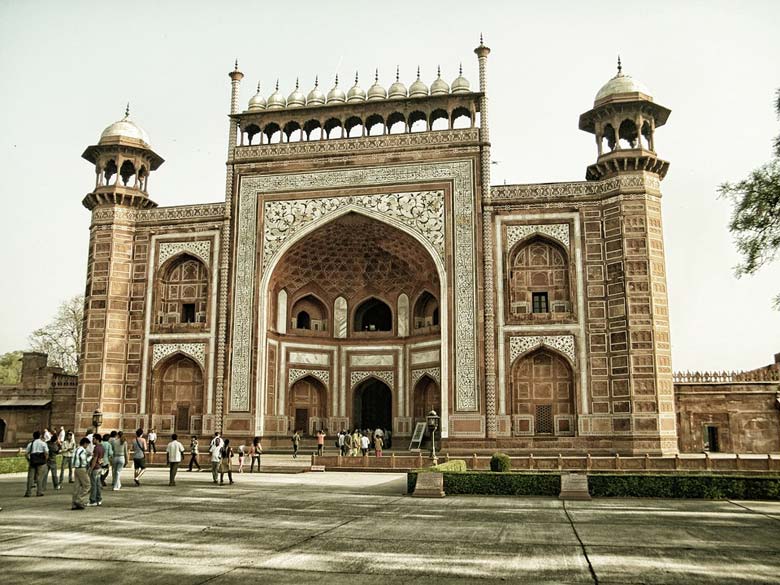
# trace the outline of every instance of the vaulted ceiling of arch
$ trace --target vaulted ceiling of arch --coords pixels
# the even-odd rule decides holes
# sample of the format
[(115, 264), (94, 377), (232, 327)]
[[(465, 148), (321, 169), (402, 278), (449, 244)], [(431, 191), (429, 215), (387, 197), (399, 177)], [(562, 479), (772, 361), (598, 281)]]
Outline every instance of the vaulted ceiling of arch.
[(275, 269), (273, 284), (274, 289), (285, 288), (292, 296), (302, 289), (309, 289), (312, 283), (332, 301), (340, 295), (353, 302), (366, 289), (393, 295), (403, 292), (410, 294), (422, 286), (427, 286), (438, 292), (438, 276), (432, 259), (426, 250), (412, 237), (404, 232), (386, 224), (358, 214), (350, 213), (326, 224), (293, 246), (285, 255)]

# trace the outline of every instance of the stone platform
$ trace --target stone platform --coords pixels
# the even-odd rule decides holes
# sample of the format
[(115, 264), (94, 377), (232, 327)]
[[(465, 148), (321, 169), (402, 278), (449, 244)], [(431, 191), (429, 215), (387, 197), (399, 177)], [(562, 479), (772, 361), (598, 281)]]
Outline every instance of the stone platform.
[(118, 584), (224, 585), (254, 583), (391, 585), (545, 583), (655, 584), (780, 583), (780, 503), (683, 500), (594, 499), (588, 502), (566, 502), (553, 498), (530, 498), (459, 496), (433, 500), (404, 496), (406, 475), (391, 473), (234, 474), (235, 485), (213, 486), (209, 473), (180, 472), (176, 487), (168, 487), (165, 469), (150, 469), (139, 488), (133, 487), (131, 473), (125, 471), (122, 491), (104, 491), (104, 506), (71, 512), (69, 489), (24, 499), (24, 474), (0, 475), (0, 562), (4, 584), (83, 584), (87, 575), (100, 575)]

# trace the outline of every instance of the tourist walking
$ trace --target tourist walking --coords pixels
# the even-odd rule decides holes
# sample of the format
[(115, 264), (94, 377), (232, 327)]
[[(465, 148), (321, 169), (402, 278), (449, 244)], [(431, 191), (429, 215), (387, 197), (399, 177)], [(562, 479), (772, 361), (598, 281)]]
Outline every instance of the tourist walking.
[(63, 426), (61, 426), (59, 431), (58, 434), (58, 440), (60, 444), (62, 444), (66, 436), (66, 432)]
[(102, 470), (105, 454), (105, 450), (102, 444), (103, 440), (99, 433), (95, 433), (93, 437), (93, 450), (92, 457), (89, 463), (90, 480), (91, 484), (90, 495), (88, 506), (102, 506), (102, 484), (101, 480)]
[(156, 454), (156, 444), (157, 436), (156, 429), (152, 428), (147, 435), (148, 443), (148, 452)]
[(317, 452), (318, 456), (322, 456), (324, 449), (324, 442), (326, 434), (321, 428), (317, 433)]
[(113, 446), (110, 440), (112, 436), (116, 436), (116, 431), (112, 431), (112, 434), (104, 434), (102, 437), (102, 445), (105, 451), (102, 465), (101, 484), (105, 488), (107, 485), (106, 480), (112, 468), (114, 453)]
[(215, 436), (211, 443), (209, 448), (211, 468), (213, 481), (214, 485), (218, 483), (218, 475), (221, 459), (222, 442), (217, 433), (215, 433)]
[(143, 436), (143, 429), (136, 429), (136, 435), (133, 444), (134, 482), (136, 486), (140, 486), (140, 478), (145, 473), (146, 465), (145, 456), (146, 446), (146, 442)]
[(246, 449), (245, 445), (242, 443), (243, 444), (239, 445), (238, 452), (238, 457), (239, 473), (243, 473), (243, 468)]
[(193, 435), (191, 438), (190, 450), (191, 456), (189, 463), (188, 470), (190, 472), (192, 471), (193, 465), (197, 466), (199, 472), (202, 469), (198, 461), (199, 449), (199, 445), (197, 436)]
[(375, 452), (376, 457), (382, 457), (383, 441), (383, 440), (381, 436), (375, 436), (374, 442), (374, 446)]
[(43, 485), (43, 475), (46, 471), (46, 467), (48, 455), (48, 446), (46, 442), (42, 440), (40, 431), (35, 431), (31, 442), (26, 446), (25, 455), (28, 461), (28, 470), (25, 497), (31, 497), (34, 484), (36, 488), (36, 496), (44, 496)]
[(338, 449), (341, 456), (345, 456), (345, 434), (343, 430), (338, 433), (336, 445)]
[(352, 456), (353, 441), (352, 434), (345, 430), (343, 438), (343, 456)]
[(65, 435), (65, 439), (62, 441), (61, 448), (61, 453), (62, 457), (60, 469), (59, 481), (60, 485), (63, 483), (65, 466), (67, 465), (69, 472), (68, 483), (73, 483), (73, 456), (77, 447), (72, 431), (68, 430)]
[(185, 451), (183, 445), (178, 440), (177, 434), (173, 433), (171, 436), (171, 440), (166, 447), (166, 456), (169, 468), (169, 486), (176, 486), (175, 478), (184, 453)]
[(232, 460), (233, 452), (229, 439), (225, 439), (223, 445), (220, 450), (220, 455), (221, 459), (219, 465), (219, 474), (220, 472), (219, 484), (224, 485), (223, 477), (226, 472), (228, 475), (230, 485), (234, 483), (232, 476)]
[(297, 458), (297, 455), (299, 448), (301, 437), (299, 431), (296, 429), (291, 438), (293, 450), (293, 459)]
[(49, 430), (48, 428), (44, 428), (43, 434), (42, 438), (45, 443), (49, 442), (52, 436), (52, 434)]
[(116, 437), (110, 440), (113, 448), (113, 478), (112, 487), (113, 491), (117, 491), (121, 489), (121, 473), (128, 461), (128, 447), (122, 431), (119, 431)]
[(361, 435), (359, 429), (354, 429), (352, 436), (352, 455), (357, 456), (360, 448), (361, 442)]
[(72, 460), (72, 467), (75, 471), (75, 480), (72, 497), (72, 510), (83, 510), (85, 506), (85, 499), (91, 488), (91, 484), (87, 470), (88, 462), (88, 456), (86, 448), (89, 444), (89, 440), (85, 437), (79, 442), (79, 446), (75, 449)]
[(48, 477), (51, 473), (52, 478), (52, 482), (54, 490), (59, 490), (61, 487), (58, 477), (57, 468), (57, 456), (61, 451), (60, 443), (57, 436), (53, 435), (47, 443), (48, 451), (46, 466), (43, 473), (43, 490), (45, 491), (48, 486)]
[(364, 433), (360, 438), (360, 447), (362, 455), (365, 456), (368, 454), (369, 446), (370, 442), (368, 436)]
[(261, 444), (261, 437), (257, 436), (253, 440), (253, 444), (251, 448), (250, 454), (251, 458), (250, 467), (250, 473), (252, 473), (254, 469), (255, 463), (257, 464), (257, 471), (260, 472), (261, 456), (263, 451)]

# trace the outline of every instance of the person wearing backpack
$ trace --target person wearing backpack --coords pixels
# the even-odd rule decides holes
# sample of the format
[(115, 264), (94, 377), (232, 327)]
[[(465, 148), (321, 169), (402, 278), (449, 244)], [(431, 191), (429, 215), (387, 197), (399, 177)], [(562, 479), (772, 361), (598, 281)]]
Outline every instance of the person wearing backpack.
[(33, 440), (26, 446), (25, 453), (28, 463), (28, 469), (26, 491), (23, 497), (30, 497), (32, 494), (33, 483), (36, 487), (36, 496), (44, 496), (43, 484), (44, 474), (47, 470), (48, 448), (47, 443), (41, 440), (41, 432), (36, 430), (33, 434)]

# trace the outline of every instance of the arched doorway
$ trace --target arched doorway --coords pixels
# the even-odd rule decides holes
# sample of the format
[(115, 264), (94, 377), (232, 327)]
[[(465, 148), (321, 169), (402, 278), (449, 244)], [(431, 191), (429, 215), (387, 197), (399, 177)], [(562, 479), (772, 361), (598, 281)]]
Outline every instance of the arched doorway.
[(370, 377), (356, 386), (353, 395), (353, 415), (354, 427), (362, 429), (392, 429), (392, 393), (388, 385), (376, 378)]
[(323, 384), (313, 376), (307, 376), (293, 383), (288, 395), (288, 411), (292, 421), (291, 431), (297, 430), (305, 434), (311, 434), (322, 427), (325, 416), (326, 390)]
[(6, 423), (4, 419), (0, 419), (0, 443), (1, 443), (5, 441), (6, 428)]
[(439, 384), (429, 376), (425, 375), (415, 384), (413, 398), (413, 414), (415, 423), (424, 421), (431, 410), (435, 410), (441, 417), (440, 396)]
[(151, 413), (155, 415), (175, 417), (172, 429), (181, 432), (190, 432), (192, 424), (192, 418), (202, 416), (203, 412), (204, 392), (203, 374), (199, 365), (193, 360), (187, 356), (180, 354), (171, 357), (158, 368), (159, 374), (156, 378), (152, 398)]

